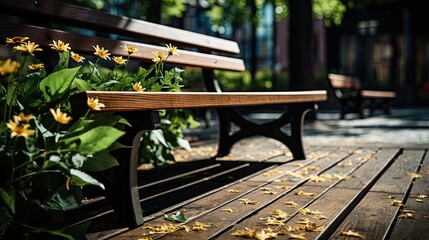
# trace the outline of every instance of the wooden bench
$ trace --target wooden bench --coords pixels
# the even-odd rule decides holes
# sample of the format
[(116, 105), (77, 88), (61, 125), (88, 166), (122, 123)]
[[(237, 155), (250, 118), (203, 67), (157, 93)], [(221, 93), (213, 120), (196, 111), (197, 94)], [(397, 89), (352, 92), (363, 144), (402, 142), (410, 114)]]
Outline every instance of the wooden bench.
[[(53, 0), (43, 0), (31, 1), (17, 0), (15, 1), (2, 1), (0, 5), (1, 13), (13, 16), (10, 21), (0, 22), (0, 38), (16, 36), (26, 36), (47, 50), (53, 40), (61, 40), (69, 44), (75, 52), (92, 54), (94, 50), (92, 46), (99, 45), (109, 50), (113, 55), (120, 56), (126, 54), (121, 47), (125, 44), (135, 46), (140, 51), (133, 60), (152, 61), (154, 51), (164, 51), (164, 44), (171, 43), (177, 46), (179, 55), (169, 58), (168, 63), (174, 65), (199, 67), (203, 69), (203, 80), (209, 92), (125, 92), (87, 91), (74, 95), (71, 100), (74, 117), (79, 116), (87, 111), (87, 98), (96, 98), (106, 106), (101, 111), (117, 112), (129, 121), (132, 126), (121, 140), (123, 144), (129, 145), (133, 148), (117, 150), (113, 153), (120, 160), (120, 166), (109, 170), (106, 179), (100, 179), (106, 186), (105, 194), (112, 206), (119, 221), (132, 228), (143, 224), (143, 217), (139, 197), (137, 182), (138, 149), (140, 144), (140, 139), (144, 131), (158, 128), (161, 124), (158, 110), (167, 109), (200, 108), (217, 108), (220, 122), (218, 156), (228, 155), (234, 143), (244, 138), (260, 135), (276, 139), (286, 145), (293, 154), (294, 159), (306, 159), (302, 142), (303, 123), (305, 114), (316, 107), (315, 102), (327, 100), (327, 92), (323, 90), (272, 92), (222, 92), (212, 70), (245, 71), (244, 61), (237, 56), (240, 52), (237, 42), (213, 37), (166, 26), (120, 16), (115, 16)], [(288, 104), (288, 108), (280, 118), (267, 123), (257, 124), (250, 121), (236, 111), (233, 107), (274, 104)], [(95, 36), (88, 36), (56, 29), (51, 26), (70, 26), (87, 29), (92, 29), (100, 33)], [(230, 132), (233, 123), (241, 128), (236, 132)], [(116, 34), (116, 38), (125, 40), (113, 40), (107, 36), (112, 33)], [(281, 128), (290, 124), (290, 133), (286, 133)]]
[(341, 115), (341, 119), (343, 119), (347, 113), (357, 113), (359, 116), (359, 118), (365, 118), (364, 109), (369, 109), (371, 116), (375, 110), (379, 109), (383, 110), (386, 114), (390, 114), (391, 102), (396, 96), (396, 93), (392, 91), (366, 90), (362, 88), (362, 84), (358, 78), (339, 74), (329, 73), (328, 76), (328, 80), (330, 87), (334, 90), (334, 94), (336, 98), (340, 101)]

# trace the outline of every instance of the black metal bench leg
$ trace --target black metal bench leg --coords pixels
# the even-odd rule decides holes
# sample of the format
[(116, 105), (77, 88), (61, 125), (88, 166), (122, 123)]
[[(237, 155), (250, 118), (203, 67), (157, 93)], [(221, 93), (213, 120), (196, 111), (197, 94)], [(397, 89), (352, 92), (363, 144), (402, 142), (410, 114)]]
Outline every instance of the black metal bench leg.
[[(278, 140), (288, 147), (292, 154), (295, 160), (301, 159), (305, 159), (305, 154), (302, 142), (302, 136), (304, 117), (307, 112), (315, 109), (315, 103), (301, 104), (291, 104), (289, 109), (279, 118), (275, 120), (261, 124), (255, 123), (245, 118), (238, 112), (231, 108), (226, 108), (218, 109), (218, 113), (220, 122), (220, 126), (219, 147), (217, 157), (221, 157), (229, 154), (234, 144), (242, 139), (258, 135)], [(290, 123), (291, 132), (290, 135), (286, 134), (281, 128)], [(234, 122), (240, 129), (235, 132), (231, 132), (231, 126)]]
[(147, 131), (153, 129), (157, 129), (160, 127), (159, 112), (146, 111), (148, 112), (130, 112), (122, 115), (131, 123), (132, 128), (127, 128), (125, 133), (119, 141), (123, 145), (132, 147), (122, 148), (114, 150), (111, 154), (118, 160), (119, 165), (102, 173), (103, 178), (101, 180), (106, 187), (105, 195), (111, 204), (115, 214), (119, 223), (131, 228), (134, 228), (144, 223), (138, 190), (137, 173), (137, 169), (139, 161), (139, 149), (142, 135)]

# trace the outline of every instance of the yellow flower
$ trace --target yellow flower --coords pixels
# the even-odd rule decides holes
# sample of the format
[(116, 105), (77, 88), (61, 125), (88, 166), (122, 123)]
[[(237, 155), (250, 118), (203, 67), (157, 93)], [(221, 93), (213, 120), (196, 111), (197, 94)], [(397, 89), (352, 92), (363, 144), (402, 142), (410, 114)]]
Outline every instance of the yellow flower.
[(34, 52), (39, 51), (43, 51), (40, 47), (39, 49), (39, 45), (34, 42), (33, 42), (27, 41), (29, 42), (25, 42), (17, 46), (13, 47), (13, 50), (16, 51), (20, 52), (24, 54), (28, 54), (34, 56)]
[(11, 38), (6, 38), (6, 45), (18, 45), (30, 39), (28, 37), (16, 36)]
[(98, 99), (90, 98), (88, 98), (87, 103), (90, 108), (94, 110), (98, 111), (102, 110), (100, 109), (105, 107), (106, 106), (102, 103), (97, 102), (99, 101)]
[(154, 54), (154, 55), (161, 60), (164, 60), (166, 57), (165, 53), (157, 51), (152, 53)]
[(133, 46), (132, 45), (128, 46), (124, 44), (122, 47), (124, 51), (128, 53), (130, 55), (137, 54), (138, 50), (138, 49)]
[(50, 47), (51, 45), (51, 49), (53, 49), (59, 52), (67, 52), (72, 49), (69, 47), (69, 43), (66, 43), (60, 40), (57, 41), (53, 40), (53, 44), (49, 44)]
[(66, 113), (61, 112), (60, 108), (57, 108), (56, 111), (52, 108), (51, 107), (50, 111), (52, 114), (55, 120), (59, 123), (64, 125), (69, 123), (72, 119), (72, 117), (67, 115)]
[(140, 82), (136, 82), (138, 83), (132, 83), (133, 89), (138, 92), (142, 92), (146, 89), (142, 87)]
[(37, 64), (33, 64), (29, 65), (29, 69), (34, 71), (38, 71), (44, 68), (44, 64), (42, 63), (35, 63)]
[(5, 60), (7, 61), (0, 61), (0, 75), (3, 76), (10, 75), (16, 73), (20, 65), (19, 63), (10, 59)]
[(113, 60), (117, 65), (125, 64), (127, 61), (127, 60), (122, 58), (122, 56), (115, 56), (114, 55)]
[(31, 124), (20, 124), (19, 120), (18, 122), (19, 117), (18, 116), (14, 116), (14, 120), (9, 120), (9, 122), (5, 125), (10, 129), (11, 133), (10, 138), (12, 138), (16, 136), (19, 137), (23, 137), (28, 138), (34, 135), (35, 134), (35, 130), (33, 130), (29, 129), (30, 125)]
[(161, 62), (161, 59), (158, 57), (154, 58), (152, 60), (155, 64), (159, 64), (157, 63)]
[(179, 55), (177, 52), (177, 47), (175, 46), (170, 45), (172, 44), (166, 44), (167, 52), (168, 50), (169, 55)]
[(15, 121), (25, 122), (28, 123), (33, 117), (33, 115), (32, 114), (26, 115), (23, 113), (18, 114), (20, 115), (15, 115), (14, 117)]
[(108, 53), (109, 50), (104, 49), (104, 47), (101, 47), (100, 49), (99, 45), (94, 46), (93, 47), (95, 50), (94, 55), (95, 55), (101, 58), (106, 60), (110, 60), (110, 57), (108, 57), (112, 54)]
[(82, 63), (85, 58), (84, 57), (79, 55), (80, 54), (74, 53), (72, 50), (71, 52), (71, 58), (77, 63)]

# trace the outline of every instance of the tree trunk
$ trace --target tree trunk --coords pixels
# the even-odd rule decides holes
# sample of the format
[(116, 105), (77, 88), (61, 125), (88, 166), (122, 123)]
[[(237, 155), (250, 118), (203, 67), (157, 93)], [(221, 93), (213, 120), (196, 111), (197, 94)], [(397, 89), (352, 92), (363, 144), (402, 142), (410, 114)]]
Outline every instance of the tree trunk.
[(313, 61), (313, 37), (312, 14), (312, 9), (311, 0), (289, 0), (290, 14), (290, 43), (289, 48), (290, 56), (289, 54), (290, 68), (290, 79), (289, 86), (291, 90), (305, 90), (312, 89), (314, 84)]
[(257, 68), (257, 35), (256, 37), (257, 25), (258, 24), (255, 20), (257, 12), (256, 4), (256, 0), (250, 0), (250, 5), (252, 17), (251, 22), (251, 67), (250, 71), (251, 75), (251, 79), (252, 87), (256, 87), (256, 79), (255, 79)]
[(149, 1), (149, 5), (147, 15), (147, 20), (150, 22), (157, 23), (161, 23), (162, 4), (162, 1)]

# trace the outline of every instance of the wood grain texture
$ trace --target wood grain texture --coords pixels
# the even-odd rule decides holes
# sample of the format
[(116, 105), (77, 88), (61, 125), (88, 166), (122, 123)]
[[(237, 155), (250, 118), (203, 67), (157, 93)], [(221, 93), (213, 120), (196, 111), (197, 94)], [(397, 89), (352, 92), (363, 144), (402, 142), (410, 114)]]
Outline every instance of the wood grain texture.
[[(351, 231), (360, 233), (368, 240), (374, 239), (375, 240), (382, 239), (389, 227), (392, 220), (396, 215), (397, 207), (389, 206), (389, 203), (393, 200), (387, 198), (388, 195), (384, 193), (374, 192), (369, 192), (364, 198), (348, 216), (341, 224), (329, 239), (351, 239), (345, 236), (340, 236), (341, 231)], [(390, 194), (397, 199), (401, 198), (401, 194)], [(398, 239), (397, 237), (392, 239)]]
[[(157, 51), (166, 52), (165, 47), (158, 46), (135, 42), (114, 40), (98, 37), (88, 36), (35, 26), (29, 25), (21, 25), (9, 23), (4, 23), (0, 22), (0, 27), (2, 30), (0, 33), (0, 38), (4, 39), (8, 37), (19, 35), (26, 36), (44, 48), (44, 51), (51, 51), (49, 44), (52, 44), (52, 40), (61, 40), (69, 44), (73, 51), (79, 53), (87, 53), (92, 55), (94, 51), (93, 46), (98, 45), (105, 48), (114, 56), (129, 56), (123, 49), (122, 46), (135, 46), (138, 50), (138, 54), (131, 57), (133, 59), (141, 59), (146, 61), (150, 61), (156, 56), (152, 53)], [(201, 53), (178, 49), (179, 56), (172, 56), (168, 58), (167, 63), (187, 66), (204, 67), (202, 68), (236, 71), (245, 71), (245, 66), (242, 59), (228, 57)]]
[[(290, 192), (280, 199), (274, 202), (256, 213), (243, 221), (235, 225), (217, 237), (217, 239), (227, 240), (242, 239), (232, 235), (232, 233), (238, 230), (243, 230), (246, 228), (252, 229), (257, 231), (264, 228), (270, 227), (275, 230), (276, 226), (266, 226), (260, 218), (265, 218), (269, 217), (273, 214), (274, 210), (279, 209), (287, 213), (291, 214), (291, 217), (296, 216), (296, 215), (302, 217), (302, 216), (299, 212), (299, 210), (307, 205), (317, 197), (313, 196), (305, 196), (295, 195), (294, 192)], [(319, 194), (323, 192), (324, 188), (315, 186), (301, 186), (299, 190), (312, 193)], [(291, 226), (296, 224), (292, 221), (286, 221), (285, 224), (287, 226)], [(279, 235), (276, 239), (290, 239), (285, 235)], [(293, 202), (297, 204), (297, 206), (286, 205), (285, 202)]]
[[(223, 231), (227, 231), (238, 224), (244, 228), (247, 224), (248, 219), (254, 219), (250, 221), (259, 222), (260, 217), (266, 217), (266, 215), (258, 215), (259, 211), (265, 209), (269, 211), (274, 211), (273, 204), (276, 206), (280, 203), (285, 207), (284, 201), (291, 199), (296, 199), (295, 191), (301, 190), (304, 191), (312, 191), (316, 196), (298, 196), (303, 201), (297, 201), (303, 206), (319, 196), (318, 195), (324, 191), (325, 187), (313, 187), (299, 186), (305, 182), (305, 178), (300, 181), (290, 181), (291, 176), (285, 171), (284, 173), (284, 177), (276, 179), (278, 181), (267, 181), (267, 184), (263, 185), (263, 188), (257, 189), (241, 197), (257, 202), (255, 205), (245, 205), (237, 201), (232, 202), (225, 205), (224, 208), (228, 207), (237, 211), (230, 214), (227, 213), (221, 209), (216, 210), (198, 218), (196, 221), (207, 223), (212, 221), (212, 219), (221, 219), (221, 221), (217, 221), (215, 227), (210, 228), (206, 231), (194, 233), (193, 235), (198, 239), (208, 239), (215, 236), (223, 239), (226, 235), (221, 235)], [(323, 172), (330, 168), (332, 165), (337, 164), (335, 160), (329, 161), (324, 158), (318, 158), (313, 164), (320, 167), (313, 170), (308, 170), (309, 174), (315, 174)], [(165, 239), (186, 239), (187, 236), (185, 232), (176, 232), (165, 236)], [(288, 189), (276, 188), (282, 185), (290, 185), (293, 189)], [(274, 194), (264, 194), (264, 189), (270, 189), (276, 193)], [(296, 163), (287, 163), (282, 165), (292, 167), (294, 164), (296, 168)], [(294, 172), (304, 170), (304, 169), (298, 167)], [(340, 160), (340, 155), (335, 159)], [(244, 219), (245, 223), (239, 223)], [(271, 174), (271, 170), (266, 173)], [(297, 207), (294, 211), (298, 211)], [(272, 169), (275, 170), (279, 171), (279, 169)]]
[(351, 174), (351, 178), (346, 181), (342, 182), (335, 187), (339, 188), (345, 188), (360, 189), (364, 186), (368, 185), (376, 179), (387, 169), (389, 165), (394, 159), (400, 151), (400, 149), (392, 148), (394, 149), (382, 149), (379, 151), (370, 159), (363, 165)]
[(376, 191), (380, 192), (404, 194), (412, 183), (413, 179), (407, 174), (411, 173), (415, 173), (419, 167), (421, 161), (423, 156), (424, 152), (423, 150), (409, 151), (406, 150), (394, 161), (387, 171), (383, 173), (383, 174), (377, 182), (371, 189), (371, 191)]
[(150, 39), (158, 42), (173, 43), (179, 44), (182, 46), (197, 47), (210, 51), (212, 50), (237, 54), (240, 52), (236, 42), (197, 33), (140, 20), (121, 16), (111, 15), (107, 13), (69, 4), (54, 0), (37, 0), (37, 4), (32, 4), (32, 1), (20, 0), (12, 1), (0, 1), (1, 8), (8, 9), (10, 13), (32, 16), (35, 20), (39, 18), (46, 19), (61, 23), (65, 22), (85, 28), (91, 28), (109, 33), (121, 34), (126, 36), (135, 37), (142, 39)]
[[(306, 91), (284, 92), (225, 92), (221, 93), (205, 92), (127, 92), (105, 91), (88, 91), (80, 93), (75, 97), (82, 99), (86, 102), (87, 97), (97, 99), (102, 103), (106, 106), (100, 111), (139, 111), (165, 109), (190, 108), (211, 107), (224, 107), (241, 106), (288, 103), (311, 102), (323, 101), (327, 99), (327, 94), (324, 89), (319, 91)], [(82, 108), (82, 102), (80, 102), (71, 108)]]
[(264, 182), (281, 181), (282, 178), (286, 178), (286, 172), (293, 172), (302, 169), (306, 166), (310, 165), (327, 156), (333, 151), (333, 148), (326, 147), (324, 148), (319, 148), (314, 151), (309, 151), (307, 159), (298, 162), (296, 161), (286, 163), (279, 166), (269, 171), (255, 176), (247, 180), (248, 181)]
[(429, 196), (429, 156), (426, 151), (426, 155), (418, 172), (423, 177), (414, 180), (412, 186), (410, 193), (405, 201), (407, 208), (405, 209), (414, 210), (415, 212), (416, 219), (410, 219), (398, 218), (394, 225), (390, 235), (389, 234), (390, 239), (403, 239), (407, 240), (424, 239), (428, 239), (429, 234), (429, 198), (424, 198), (420, 199), (415, 197), (417, 195), (424, 195)]

